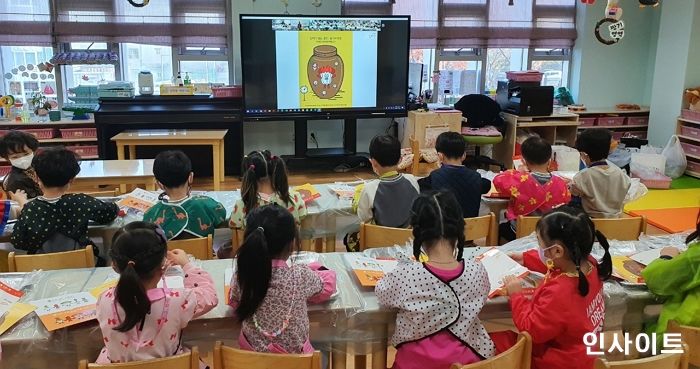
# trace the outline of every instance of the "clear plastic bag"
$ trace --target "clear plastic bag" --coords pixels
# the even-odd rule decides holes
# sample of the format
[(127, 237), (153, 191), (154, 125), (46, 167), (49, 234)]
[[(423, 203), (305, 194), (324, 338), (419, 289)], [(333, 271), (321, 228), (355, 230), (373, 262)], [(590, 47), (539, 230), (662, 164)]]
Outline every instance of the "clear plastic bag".
[(662, 152), (662, 155), (666, 158), (665, 173), (668, 176), (672, 178), (678, 178), (684, 174), (687, 164), (687, 160), (679, 139), (677, 135), (672, 135)]

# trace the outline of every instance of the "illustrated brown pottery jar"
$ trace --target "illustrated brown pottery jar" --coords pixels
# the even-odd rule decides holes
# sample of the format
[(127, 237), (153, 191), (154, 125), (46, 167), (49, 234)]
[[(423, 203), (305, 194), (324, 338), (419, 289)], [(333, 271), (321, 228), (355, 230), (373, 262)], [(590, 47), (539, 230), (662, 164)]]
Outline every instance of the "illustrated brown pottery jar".
[(311, 88), (315, 94), (322, 99), (329, 99), (337, 95), (342, 85), (344, 74), (344, 66), (342, 58), (337, 53), (337, 47), (329, 45), (319, 45), (314, 48), (312, 57), (308, 61), (307, 72)]

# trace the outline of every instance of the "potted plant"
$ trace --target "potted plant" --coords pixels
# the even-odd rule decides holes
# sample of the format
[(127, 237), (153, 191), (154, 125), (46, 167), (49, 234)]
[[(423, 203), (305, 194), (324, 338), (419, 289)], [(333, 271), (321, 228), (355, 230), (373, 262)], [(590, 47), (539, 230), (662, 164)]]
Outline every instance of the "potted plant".
[(51, 105), (48, 101), (48, 98), (41, 91), (37, 91), (31, 96), (30, 102), (34, 108), (34, 112), (36, 116), (40, 117), (44, 117), (48, 116)]

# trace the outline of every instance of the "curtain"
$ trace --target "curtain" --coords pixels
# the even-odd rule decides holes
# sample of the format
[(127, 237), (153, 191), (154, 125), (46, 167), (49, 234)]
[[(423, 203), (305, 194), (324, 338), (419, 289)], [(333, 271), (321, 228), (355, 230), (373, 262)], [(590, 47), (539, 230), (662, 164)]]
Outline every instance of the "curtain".
[(50, 12), (49, 0), (0, 0), (0, 36), (0, 44), (5, 45), (36, 46), (50, 46), (52, 41), (51, 33)]
[(572, 48), (577, 35), (575, 26), (576, 10), (576, 0), (512, 0), (514, 5), (509, 5), (509, 0), (343, 0), (343, 15), (411, 15), (411, 48), (472, 48), (493, 47), (516, 48)]
[(55, 0), (55, 13), (54, 34), (58, 42), (86, 42), (90, 41), (111, 42), (126, 42), (182, 46), (195, 46), (226, 47), (230, 24), (228, 20), (225, 0), (151, 0), (147, 6), (139, 8), (131, 6), (127, 0)]

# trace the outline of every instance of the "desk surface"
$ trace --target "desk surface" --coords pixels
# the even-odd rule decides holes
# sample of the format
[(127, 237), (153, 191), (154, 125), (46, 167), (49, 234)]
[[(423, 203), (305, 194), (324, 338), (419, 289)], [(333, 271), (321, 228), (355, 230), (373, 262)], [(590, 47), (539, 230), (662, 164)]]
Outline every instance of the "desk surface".
[(197, 130), (187, 129), (185, 130), (148, 130), (126, 131), (122, 132), (111, 138), (112, 141), (129, 140), (129, 141), (140, 140), (146, 141), (159, 140), (222, 140), (228, 131), (229, 130)]
[(154, 159), (140, 159), (136, 160), (104, 160), (84, 161), (80, 163), (81, 170), (76, 179), (108, 178), (123, 177), (153, 177), (153, 167)]

